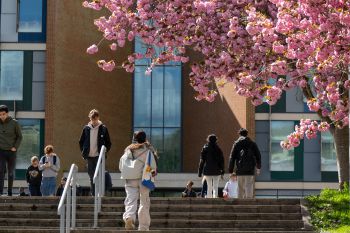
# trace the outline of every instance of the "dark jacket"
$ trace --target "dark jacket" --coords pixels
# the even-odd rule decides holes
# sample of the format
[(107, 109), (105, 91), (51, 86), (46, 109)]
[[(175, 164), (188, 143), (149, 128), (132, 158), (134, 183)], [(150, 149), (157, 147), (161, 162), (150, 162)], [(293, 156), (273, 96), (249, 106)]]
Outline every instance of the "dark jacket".
[(39, 167), (34, 167), (31, 165), (30, 165), (27, 170), (26, 173), (26, 179), (27, 183), (31, 184), (32, 185), (36, 185), (40, 186), (41, 185), (42, 175), (42, 171), (39, 170)]
[(64, 187), (61, 183), (57, 189), (56, 194), (56, 196), (62, 196), (64, 189)]
[[(89, 155), (90, 149), (90, 128), (87, 124), (83, 129), (82, 132), (79, 142), (80, 150), (84, 159), (87, 159)], [(97, 141), (98, 148), (98, 152), (100, 152), (102, 145), (106, 146), (107, 152), (109, 151), (111, 147), (111, 143), (110, 138), (107, 127), (103, 124), (102, 123), (99, 127), (98, 132), (98, 143)]]
[(196, 192), (192, 189), (190, 190), (186, 188), (182, 194), (182, 197), (197, 197), (197, 196)]
[(223, 175), (224, 173), (224, 159), (222, 150), (219, 147), (216, 143), (208, 143), (206, 144), (205, 144), (202, 150), (201, 155), (198, 172), (198, 176), (201, 177), (203, 173), (203, 175), (214, 176), (219, 175)]
[(15, 120), (11, 117), (7, 117), (3, 123), (0, 119), (0, 150), (11, 150), (12, 147), (14, 147), (18, 150), (19, 147), (22, 140), (22, 136), (21, 129), (17, 121)]
[[(254, 161), (256, 168), (260, 169), (261, 167), (261, 155), (259, 150), (255, 142), (254, 142), (248, 137), (239, 137), (237, 141), (234, 142), (231, 152), (229, 163), (229, 173), (232, 173), (234, 169), (237, 164), (237, 162), (240, 157), (240, 151), (243, 149), (251, 148), (254, 153), (254, 157), (255, 161)], [(254, 169), (249, 171), (244, 172), (237, 169), (236, 172), (237, 175), (254, 175), (255, 173), (255, 166)]]

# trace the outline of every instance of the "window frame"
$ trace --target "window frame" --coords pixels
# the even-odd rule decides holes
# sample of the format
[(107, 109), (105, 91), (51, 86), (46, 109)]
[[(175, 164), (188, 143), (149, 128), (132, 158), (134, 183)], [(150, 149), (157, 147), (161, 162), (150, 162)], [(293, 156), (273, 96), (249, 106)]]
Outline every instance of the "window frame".
[(16, 31), (18, 32), (18, 42), (21, 43), (44, 43), (46, 42), (46, 38), (47, 10), (47, 0), (41, 0), (42, 2), (42, 31), (40, 32), (20, 32), (18, 31), (20, 19), (20, 0), (17, 0), (17, 10), (18, 8), (17, 17), (17, 27)]
[[(301, 140), (299, 146), (294, 148), (294, 171), (270, 171), (270, 175), (271, 181), (285, 180), (292, 181), (301, 181), (303, 180), (304, 158), (304, 140)], [(270, 146), (269, 150), (270, 158), (269, 163), (271, 163), (271, 134), (271, 130), (270, 132)], [(291, 121), (294, 122), (294, 125), (298, 125), (299, 121)], [(271, 127), (271, 122), (270, 124), (270, 129)], [(280, 121), (284, 121), (282, 120), (277, 120)]]
[[(28, 51), (26, 50), (21, 52), (23, 52), (23, 100), (0, 100), (0, 103), (8, 106), (10, 111), (14, 111), (14, 104), (16, 108), (16, 111), (30, 111), (32, 108), (32, 91), (33, 69), (33, 51)], [(0, 62), (2, 58), (1, 54), (2, 52), (13, 51), (22, 51), (20, 50), (1, 50), (0, 53)], [(0, 69), (1, 71), (1, 67), (0, 65)]]
[[(145, 77), (151, 79), (151, 92), (150, 94), (151, 98), (150, 115), (150, 119), (149, 126), (141, 127), (135, 124), (135, 71), (133, 75), (132, 88), (133, 92), (132, 99), (132, 129), (133, 131), (142, 129), (151, 133), (148, 134), (151, 142), (152, 142), (152, 129), (162, 129), (162, 146), (164, 151), (165, 139), (164, 141), (165, 135), (165, 129), (179, 129), (180, 140), (179, 145), (180, 143), (179, 154), (180, 154), (179, 158), (180, 162), (179, 165), (178, 170), (174, 171), (165, 171), (165, 173), (179, 173), (183, 171), (183, 140), (182, 142), (183, 134), (183, 118), (182, 114), (183, 106), (183, 82), (182, 78), (183, 74), (183, 68), (182, 63), (170, 63), (155, 67), (162, 67), (162, 71), (163, 79), (162, 83), (163, 87), (162, 95), (163, 109), (162, 118), (163, 118), (161, 126), (153, 126), (152, 121), (152, 84), (153, 80), (152, 77)], [(180, 119), (179, 126), (174, 127), (170, 126), (165, 126), (164, 100), (165, 94), (165, 69), (168, 67), (178, 67), (180, 70), (180, 76), (181, 74), (180, 81)], [(135, 64), (135, 70), (137, 66), (138, 67), (144, 67), (144, 68), (148, 67), (149, 61), (145, 62), (145, 60), (140, 64)], [(137, 40), (135, 39), (133, 46), (133, 52), (136, 48), (136, 44)]]

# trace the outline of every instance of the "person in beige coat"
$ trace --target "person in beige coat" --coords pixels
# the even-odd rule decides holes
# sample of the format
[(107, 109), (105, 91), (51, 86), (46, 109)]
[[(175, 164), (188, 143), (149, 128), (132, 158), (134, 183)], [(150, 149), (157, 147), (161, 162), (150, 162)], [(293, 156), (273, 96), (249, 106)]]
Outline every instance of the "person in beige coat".
[(123, 159), (121, 159), (119, 164), (119, 168), (121, 172), (121, 179), (125, 179), (125, 184), (126, 198), (124, 202), (125, 206), (125, 212), (123, 215), (123, 219), (125, 223), (125, 229), (130, 230), (135, 229), (135, 225), (138, 199), (140, 198), (140, 205), (138, 211), (138, 215), (139, 225), (138, 230), (146, 231), (149, 230), (150, 224), (151, 222), (149, 210), (150, 210), (150, 199), (149, 194), (150, 190), (146, 187), (142, 185), (142, 177), (145, 163), (149, 152), (152, 152), (154, 158), (151, 161), (152, 175), (156, 176), (156, 170), (157, 166), (156, 161), (157, 156), (155, 151), (153, 147), (146, 139), (146, 133), (143, 131), (138, 131), (134, 133), (133, 143), (128, 146), (125, 150), (125, 154), (122, 156), (126, 156), (132, 158), (133, 160), (137, 160), (138, 165), (134, 167), (131, 172), (126, 173), (123, 169)]

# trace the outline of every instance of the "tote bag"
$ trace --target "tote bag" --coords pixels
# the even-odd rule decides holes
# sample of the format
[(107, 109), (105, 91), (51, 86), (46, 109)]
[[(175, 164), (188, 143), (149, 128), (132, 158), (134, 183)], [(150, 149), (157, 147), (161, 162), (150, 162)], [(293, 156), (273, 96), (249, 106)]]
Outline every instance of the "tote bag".
[(143, 154), (148, 151), (148, 149), (143, 152), (137, 157), (135, 158), (130, 150), (126, 150), (122, 157), (120, 158), (119, 165), (119, 169), (121, 172), (121, 179), (141, 179), (142, 177), (142, 172), (145, 164), (139, 157)]
[(151, 191), (152, 191), (155, 189), (155, 185), (154, 178), (152, 174), (152, 170), (153, 171), (157, 168), (152, 168), (152, 159), (154, 159), (152, 152), (149, 149), (146, 161), (143, 172), (142, 181), (142, 185), (146, 187)]

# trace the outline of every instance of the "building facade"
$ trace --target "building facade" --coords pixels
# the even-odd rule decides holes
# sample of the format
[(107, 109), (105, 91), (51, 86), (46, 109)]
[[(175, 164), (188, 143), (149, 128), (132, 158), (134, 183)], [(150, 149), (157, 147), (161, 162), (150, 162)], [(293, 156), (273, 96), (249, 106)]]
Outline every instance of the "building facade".
[[(108, 49), (108, 41), (101, 42), (99, 54), (86, 55), (86, 48), (101, 39), (101, 35), (93, 24), (93, 19), (100, 17), (101, 13), (83, 8), (80, 1), (62, 0), (58, 1), (36, 0), (0, 0), (1, 8), (1, 26), (0, 47), (1, 53), (0, 104), (7, 104), (11, 110), (11, 114), (17, 118), (22, 127), (24, 137), (22, 145), (18, 153), (17, 179), (23, 178), (23, 170), (29, 165), (30, 157), (34, 154), (41, 156), (45, 144), (52, 144), (62, 161), (62, 170), (67, 171), (71, 163), (76, 163), (81, 171), (85, 171), (85, 163), (79, 152), (78, 141), (82, 128), (88, 121), (88, 112), (95, 107), (100, 111), (101, 119), (108, 127), (112, 141), (112, 148), (107, 158), (107, 169), (112, 172), (117, 172), (117, 165), (125, 147), (131, 142), (132, 131), (140, 129), (144, 129), (160, 154), (160, 172), (173, 174), (196, 173), (201, 149), (208, 134), (215, 133), (224, 152), (227, 164), (233, 141), (238, 137), (236, 133), (240, 127), (248, 128), (251, 137), (255, 138), (262, 152), (262, 174), (257, 179), (265, 190), (279, 182), (337, 182), (333, 140), (327, 133), (312, 141), (305, 140), (300, 147), (288, 152), (282, 150), (279, 145), (280, 140), (293, 130), (296, 121), (302, 117), (309, 117), (317, 119), (316, 115), (307, 111), (301, 93), (297, 91), (288, 93), (271, 109), (266, 104), (255, 109), (248, 100), (235, 94), (232, 86), (228, 85), (224, 88), (218, 90), (219, 94), (214, 103), (198, 102), (193, 98), (195, 94), (189, 84), (188, 75), (190, 71), (189, 65), (172, 62), (155, 68), (150, 78), (143, 73), (149, 61), (145, 59), (137, 62), (135, 71), (132, 75), (121, 69), (111, 72), (104, 72), (97, 67), (96, 61), (100, 59), (116, 59), (118, 63), (126, 59), (128, 54), (145, 49), (140, 42), (130, 43), (115, 52)], [(190, 61), (198, 60), (196, 53), (189, 53)]]

